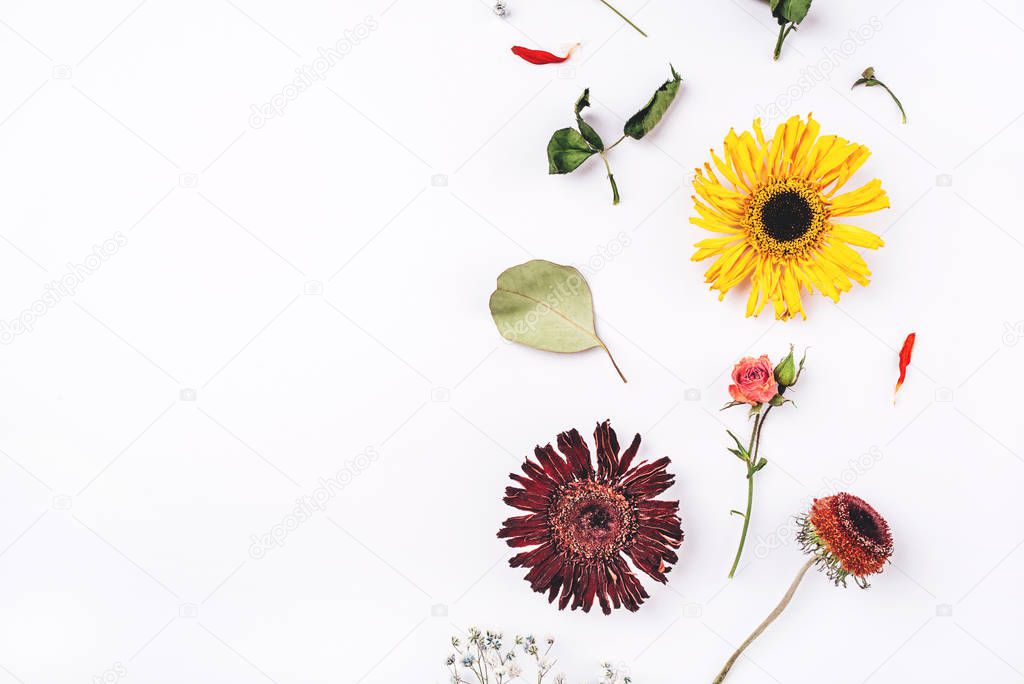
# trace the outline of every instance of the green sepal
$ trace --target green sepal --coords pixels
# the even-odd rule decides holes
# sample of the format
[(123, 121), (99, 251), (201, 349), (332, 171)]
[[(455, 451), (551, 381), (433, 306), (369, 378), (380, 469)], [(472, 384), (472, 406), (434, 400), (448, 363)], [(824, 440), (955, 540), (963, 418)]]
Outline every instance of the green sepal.
[(727, 449), (741, 460), (749, 463), (749, 455), (747, 450), (737, 437), (729, 430), (727, 430), (727, 434), (733, 439), (736, 444), (737, 449), (727, 448)]

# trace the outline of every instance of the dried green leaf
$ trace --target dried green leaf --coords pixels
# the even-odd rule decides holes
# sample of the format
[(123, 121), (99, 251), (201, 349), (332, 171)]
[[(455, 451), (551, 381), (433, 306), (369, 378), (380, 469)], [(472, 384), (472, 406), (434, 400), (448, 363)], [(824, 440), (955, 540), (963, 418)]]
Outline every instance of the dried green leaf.
[(595, 149), (599, 151), (604, 150), (604, 144), (599, 134), (582, 118), (581, 113), (583, 109), (590, 106), (589, 95), (589, 88), (587, 88), (576, 102), (574, 110), (579, 130), (585, 140)]
[(812, 0), (770, 0), (770, 6), (773, 16), (777, 19), (779, 24), (791, 23), (798, 24), (805, 18), (809, 11)]
[(635, 139), (641, 139), (654, 128), (661, 119), (675, 98), (679, 90), (681, 82), (681, 77), (670, 64), (672, 78), (661, 85), (646, 105), (631, 117), (624, 126), (624, 134)]
[(552, 136), (547, 147), (547, 153), (549, 165), (549, 174), (564, 174), (572, 172), (597, 151), (591, 147), (579, 132), (571, 128), (564, 128), (556, 131)]
[(606, 346), (596, 333), (591, 291), (584, 277), (577, 269), (543, 260), (532, 260), (505, 270), (497, 279), (497, 287), (490, 297), (489, 308), (498, 331), (505, 339), (541, 350), (564, 353), (573, 353), (595, 348), (602, 348), (608, 355), (623, 381), (626, 381)]

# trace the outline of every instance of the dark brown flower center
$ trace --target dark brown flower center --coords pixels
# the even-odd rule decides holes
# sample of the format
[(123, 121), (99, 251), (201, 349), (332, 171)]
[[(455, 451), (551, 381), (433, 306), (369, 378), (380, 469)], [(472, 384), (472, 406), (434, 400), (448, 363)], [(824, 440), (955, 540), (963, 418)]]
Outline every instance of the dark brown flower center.
[(876, 543), (882, 544), (885, 540), (875, 518), (870, 512), (854, 504), (849, 504), (848, 511), (849, 518), (857, 532), (864, 537)]
[(811, 227), (813, 218), (813, 211), (807, 200), (795, 191), (785, 190), (771, 196), (764, 204), (761, 211), (761, 220), (768, 235), (779, 242), (788, 242), (802, 237)]
[(557, 495), (551, 507), (550, 516), (554, 537), (560, 549), (580, 559), (603, 559), (615, 554), (630, 542), (636, 531), (636, 517), (632, 506), (625, 496), (609, 486), (590, 481), (577, 481), (569, 484)]

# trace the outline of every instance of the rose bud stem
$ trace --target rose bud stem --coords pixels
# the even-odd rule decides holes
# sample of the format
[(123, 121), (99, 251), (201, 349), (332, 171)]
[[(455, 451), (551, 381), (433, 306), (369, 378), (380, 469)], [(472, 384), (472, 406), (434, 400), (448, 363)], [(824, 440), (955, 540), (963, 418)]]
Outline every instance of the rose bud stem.
[(740, 646), (726, 662), (723, 668), (715, 679), (713, 684), (720, 684), (724, 681), (732, 667), (742, 653), (783, 611), (787, 607), (794, 595), (801, 581), (808, 570), (817, 560), (817, 556), (811, 556), (802, 566), (781, 601), (765, 619)]
[(763, 413), (759, 413), (755, 418), (750, 439), (750, 444), (746, 451), (747, 457), (745, 462), (747, 467), (747, 500), (745, 513), (743, 513), (743, 523), (740, 540), (734, 560), (728, 575), (729, 580), (733, 578), (737, 570), (742, 556), (749, 527), (753, 501), (754, 489), (754, 479), (757, 473), (763, 466), (758, 457), (762, 430), (764, 422), (773, 407), (769, 404)]

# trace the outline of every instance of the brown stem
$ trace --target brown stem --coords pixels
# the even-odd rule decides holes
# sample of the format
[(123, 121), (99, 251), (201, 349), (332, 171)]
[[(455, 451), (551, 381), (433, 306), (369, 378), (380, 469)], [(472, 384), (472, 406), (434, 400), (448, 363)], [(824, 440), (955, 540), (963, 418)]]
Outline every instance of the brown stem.
[(615, 360), (610, 351), (605, 344), (601, 341), (601, 346), (608, 356), (616, 371), (624, 383), (628, 383), (628, 381), (618, 366)]
[(778, 605), (740, 646), (727, 661), (721, 671), (715, 679), (712, 684), (721, 684), (725, 679), (733, 665), (742, 653), (783, 611), (787, 607), (805, 574), (817, 559), (813, 555), (801, 568), (784, 596)]

